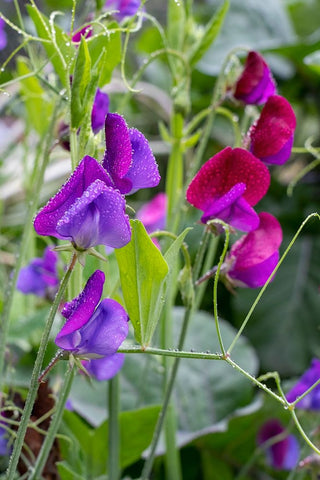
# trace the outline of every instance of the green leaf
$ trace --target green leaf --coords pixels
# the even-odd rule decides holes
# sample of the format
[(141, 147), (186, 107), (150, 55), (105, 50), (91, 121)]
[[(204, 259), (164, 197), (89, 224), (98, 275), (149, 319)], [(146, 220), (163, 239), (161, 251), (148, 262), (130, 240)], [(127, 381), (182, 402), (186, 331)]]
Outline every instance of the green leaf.
[(119, 266), (121, 283), (124, 299), (129, 316), (134, 328), (136, 340), (143, 346), (149, 345), (158, 322), (162, 307), (163, 301), (162, 294), (163, 286), (163, 282), (168, 272), (168, 266), (160, 251), (154, 244), (147, 233), (142, 223), (138, 220), (131, 220), (132, 236), (131, 240), (125, 247), (116, 250), (116, 256)]
[(186, 13), (185, 11), (184, 0), (169, 0), (168, 3), (167, 34), (168, 42), (168, 46), (176, 50), (180, 51), (182, 50), (185, 32)]
[(72, 82), (71, 97), (71, 128), (79, 128), (84, 117), (89, 107), (89, 105), (86, 100), (86, 91), (91, 78), (91, 60), (90, 55), (86, 41), (82, 36), (81, 38), (81, 42), (79, 47), (74, 70)]
[(211, 19), (206, 26), (199, 40), (190, 51), (189, 58), (190, 65), (193, 65), (197, 63), (208, 49), (214, 42), (221, 29), (225, 19), (225, 17), (229, 9), (230, 4), (229, 0), (226, 0), (216, 13)]
[(82, 476), (78, 474), (69, 466), (67, 462), (57, 462), (57, 467), (61, 480), (85, 480), (85, 477)]
[[(96, 63), (103, 49), (105, 53), (101, 62), (99, 74), (100, 74), (98, 84), (100, 88), (110, 82), (113, 70), (121, 62), (121, 35), (119, 31), (115, 32), (109, 33), (107, 35), (104, 33), (91, 38), (87, 40), (89, 50), (92, 61), (92, 65)], [(112, 23), (109, 28), (112, 28), (117, 25)]]
[[(47, 97), (46, 99), (46, 94), (35, 76), (31, 76), (20, 80), (23, 95), (27, 113), (28, 121), (41, 136), (46, 130), (50, 121), (53, 108), (51, 103)], [(26, 59), (20, 56), (17, 61), (17, 67), (18, 75), (21, 76), (27, 75), (31, 73)]]
[(69, 83), (69, 67), (73, 60), (75, 53), (75, 48), (72, 44), (70, 37), (58, 26), (54, 23), (49, 21), (50, 20), (38, 10), (38, 8), (33, 5), (27, 5), (28, 13), (36, 28), (39, 37), (45, 40), (50, 40), (50, 42), (44, 42), (43, 45), (52, 64), (64, 87), (67, 87)]

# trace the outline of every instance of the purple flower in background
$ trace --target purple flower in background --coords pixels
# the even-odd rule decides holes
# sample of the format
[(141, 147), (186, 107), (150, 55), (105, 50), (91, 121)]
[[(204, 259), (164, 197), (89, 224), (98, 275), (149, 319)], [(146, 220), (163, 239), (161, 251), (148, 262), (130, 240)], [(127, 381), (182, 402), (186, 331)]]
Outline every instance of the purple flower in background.
[[(167, 201), (167, 197), (165, 193), (158, 193), (154, 198), (139, 209), (136, 214), (136, 218), (140, 220), (144, 224), (146, 231), (150, 234), (158, 230), (162, 230), (165, 228), (166, 216)], [(160, 245), (156, 238), (152, 238), (152, 240), (160, 250)]]
[(109, 110), (109, 96), (105, 93), (104, 93), (99, 89), (97, 89), (93, 105), (91, 116), (91, 123), (92, 129), (94, 134), (98, 133), (105, 125), (105, 119), (107, 114)]
[(125, 359), (125, 355), (121, 353), (114, 353), (113, 355), (109, 355), (101, 358), (95, 359), (86, 360), (82, 361), (82, 363), (90, 375), (94, 376), (98, 381), (103, 381), (108, 380), (115, 376), (122, 367)]
[[(320, 360), (314, 358), (311, 363), (311, 365), (302, 376), (292, 389), (287, 393), (286, 397), (289, 402), (293, 402), (316, 382), (320, 379)], [(320, 411), (320, 385), (318, 385), (308, 394), (301, 400), (296, 404), (296, 407), (307, 410)]]
[(103, 166), (106, 170), (114, 186), (123, 194), (131, 194), (142, 188), (156, 187), (160, 181), (160, 176), (157, 164), (147, 140), (141, 132), (133, 128), (129, 129), (123, 117), (115, 113), (109, 113), (106, 118), (105, 125), (106, 149), (103, 161)]
[(4, 20), (0, 17), (0, 50), (4, 49), (6, 47), (7, 43), (7, 36), (5, 30), (5, 26), (6, 24)]
[(250, 151), (257, 157), (264, 162), (270, 164), (276, 164), (280, 165), (286, 162), (290, 156), (294, 138), (294, 133), (296, 125), (296, 119), (295, 114), (289, 102), (283, 97), (278, 95), (274, 95), (269, 97), (261, 112), (259, 119), (250, 129), (249, 134), (251, 141)]
[(141, 4), (141, 0), (107, 0), (105, 4), (105, 8), (109, 10), (116, 10), (114, 16), (119, 23), (126, 17), (134, 16), (137, 12)]
[(103, 271), (97, 270), (93, 274), (88, 280), (83, 291), (74, 299), (70, 302), (65, 304), (61, 314), (68, 320), (66, 322), (56, 337), (55, 342), (59, 347), (75, 355), (90, 358), (97, 358), (114, 355), (121, 344), (128, 334), (128, 315), (122, 306), (114, 300), (110, 299), (104, 299), (99, 303), (102, 294), (105, 277)]
[(8, 433), (5, 428), (1, 427), (1, 422), (0, 425), (0, 457), (3, 456), (7, 456), (11, 454), (11, 452), (12, 448), (9, 445), (9, 440)]
[(232, 247), (226, 259), (226, 265), (230, 265), (227, 274), (234, 285), (238, 286), (254, 288), (260, 287), (264, 285), (279, 261), (279, 248), (282, 241), (282, 229), (277, 219), (268, 213), (264, 212), (259, 214), (260, 223), (258, 228), (239, 239)]
[[(299, 444), (295, 436), (286, 434), (285, 428), (282, 425), (277, 419), (271, 419), (262, 426), (258, 433), (257, 441), (258, 445), (265, 448), (268, 462), (275, 470), (291, 470), (298, 464), (300, 449)], [(272, 441), (273, 437), (277, 437), (279, 435), (280, 438), (273, 443)], [(263, 445), (266, 443), (267, 441), (267, 445)]]
[(259, 217), (252, 207), (264, 196), (268, 189), (270, 182), (270, 173), (264, 164), (245, 149), (227, 147), (215, 155), (204, 164), (191, 182), (187, 190), (186, 195), (188, 202), (204, 212), (200, 219), (204, 223), (214, 218), (218, 218), (228, 223), (235, 228), (244, 231), (250, 231), (256, 229), (259, 224)]
[(265, 103), (269, 97), (276, 93), (276, 86), (270, 70), (267, 64), (261, 55), (254, 51), (250, 51), (247, 57), (243, 71), (236, 84), (233, 95), (236, 99), (248, 104), (254, 104), (259, 105)]
[(50, 235), (60, 239), (70, 240), (76, 248), (83, 250), (101, 244), (116, 248), (120, 248), (128, 243), (131, 237), (131, 231), (128, 217), (125, 213), (125, 201), (122, 195), (112, 187), (108, 175), (100, 164), (93, 157), (85, 156), (71, 176), (56, 195), (42, 208), (35, 218), (34, 225), (36, 232), (40, 235)]
[(59, 281), (57, 269), (58, 257), (57, 253), (52, 251), (49, 246), (47, 247), (42, 258), (35, 258), (26, 266), (20, 270), (17, 282), (17, 289), (25, 294), (33, 294), (42, 297), (55, 292)]

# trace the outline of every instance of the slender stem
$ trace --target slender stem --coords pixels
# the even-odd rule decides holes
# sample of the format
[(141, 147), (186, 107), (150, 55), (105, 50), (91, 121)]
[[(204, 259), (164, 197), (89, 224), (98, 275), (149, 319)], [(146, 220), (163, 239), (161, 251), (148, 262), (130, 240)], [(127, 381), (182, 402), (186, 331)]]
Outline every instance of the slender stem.
[(300, 433), (304, 439), (307, 444), (319, 455), (320, 455), (320, 451), (309, 438), (305, 432), (304, 431), (300, 423), (294, 410), (291, 410), (290, 412), (293, 419)]
[(38, 378), (40, 373), (52, 326), (56, 313), (61, 302), (65, 291), (74, 266), (77, 258), (75, 253), (63, 278), (51, 308), (45, 325), (31, 378), (30, 385), (19, 429), (18, 428), (17, 437), (9, 463), (7, 474), (7, 480), (13, 480), (15, 477), (16, 468), (18, 463), (30, 417), (37, 393), (38, 387)]
[(8, 288), (5, 294), (3, 310), (0, 325), (0, 391), (2, 391), (2, 383), (5, 379), (3, 374), (6, 346), (6, 342), (9, 328), (10, 316), (18, 275), (24, 258), (28, 250), (28, 242), (33, 224), (32, 220), (37, 207), (40, 191), (43, 181), (45, 171), (50, 158), (50, 152), (52, 140), (52, 134), (59, 106), (59, 104), (56, 104), (46, 136), (43, 141), (45, 141), (45, 143), (42, 166), (37, 170), (33, 185), (33, 194), (30, 198), (29, 207), (26, 214), (24, 227), (16, 261), (16, 264), (11, 279), (8, 283)]
[(70, 141), (71, 161), (71, 167), (73, 171), (76, 167), (78, 163), (78, 145), (77, 130), (71, 128), (70, 131)]
[[(172, 368), (171, 373), (166, 389), (162, 406), (154, 432), (152, 441), (150, 447), (150, 452), (147, 460), (142, 471), (141, 480), (147, 480), (151, 472), (154, 460), (156, 448), (159, 440), (160, 435), (167, 411), (174, 385), (180, 361), (180, 358), (177, 356), (174, 363)], [(178, 349), (181, 350), (183, 346), (185, 339), (190, 318), (194, 310), (190, 307), (186, 310), (178, 345)], [(215, 359), (222, 359), (217, 354)], [(179, 353), (177, 352), (170, 352), (173, 353)]]
[(269, 277), (265, 284), (261, 289), (250, 309), (241, 326), (234, 339), (229, 347), (227, 351), (230, 354), (236, 343), (242, 333), (253, 313), (257, 305), (265, 291), (272, 279), (274, 275), (280, 267), (287, 255), (291, 249), (297, 238), (306, 224), (311, 218), (316, 217), (320, 220), (320, 215), (315, 212), (309, 215), (302, 223), (280, 259), (277, 265)]
[(111, 480), (118, 480), (120, 477), (120, 439), (119, 416), (119, 397), (120, 393), (119, 386), (119, 375), (117, 375), (109, 381), (108, 389), (109, 387), (108, 396), (109, 418), (108, 445), (108, 478)]
[(118, 352), (122, 353), (131, 354), (146, 354), (162, 356), (166, 356), (176, 358), (191, 358), (196, 359), (219, 360), (223, 360), (223, 356), (220, 354), (214, 354), (205, 352), (201, 352), (185, 351), (177, 349), (174, 350), (149, 347), (142, 347), (137, 345), (132, 347), (123, 346), (118, 349)]
[(69, 366), (61, 391), (59, 393), (59, 398), (56, 407), (56, 409), (51, 422), (46, 436), (29, 479), (30, 480), (37, 480), (41, 475), (43, 469), (45, 465), (62, 419), (63, 414), (65, 405), (68, 398), (69, 394), (72, 384), (74, 373), (74, 366)]

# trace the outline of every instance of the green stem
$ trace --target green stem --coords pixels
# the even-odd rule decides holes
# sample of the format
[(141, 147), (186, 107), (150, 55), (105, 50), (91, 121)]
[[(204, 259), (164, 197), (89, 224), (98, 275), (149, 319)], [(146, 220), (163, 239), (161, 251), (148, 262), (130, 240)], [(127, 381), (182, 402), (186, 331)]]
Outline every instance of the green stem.
[(108, 476), (109, 480), (118, 480), (120, 477), (120, 439), (119, 416), (119, 397), (120, 393), (119, 386), (119, 376), (117, 375), (109, 381), (108, 402), (109, 416), (108, 447)]
[(46, 436), (29, 479), (30, 480), (36, 480), (41, 477), (42, 471), (45, 465), (62, 419), (63, 414), (65, 405), (68, 398), (69, 394), (72, 384), (74, 373), (74, 366), (70, 367), (67, 373), (61, 390), (59, 393), (58, 401), (56, 407), (56, 409), (51, 422)]
[(289, 244), (283, 255), (281, 257), (277, 265), (269, 277), (265, 284), (261, 289), (250, 309), (243, 322), (233, 341), (232, 342), (227, 351), (229, 355), (230, 354), (246, 326), (254, 311), (257, 305), (276, 272), (280, 267), (287, 255), (291, 249), (297, 238), (306, 224), (311, 218), (316, 217), (320, 221), (320, 215), (315, 212), (309, 215), (301, 224), (298, 230)]
[(174, 350), (170, 349), (165, 349), (150, 347), (142, 347), (137, 345), (132, 347), (124, 346), (120, 347), (118, 350), (119, 353), (134, 354), (144, 354), (173, 357), (174, 358), (190, 358), (195, 359), (218, 360), (224, 360), (223, 356), (220, 354), (215, 354), (203, 352), (197, 352), (185, 351), (177, 349)]
[(78, 164), (78, 140), (77, 129), (74, 129), (70, 128), (70, 141), (71, 161), (71, 166), (72, 170), (74, 170)]
[(75, 253), (62, 280), (51, 308), (45, 325), (31, 378), (30, 385), (19, 429), (18, 428), (17, 437), (9, 463), (7, 474), (7, 480), (12, 480), (15, 478), (16, 468), (18, 463), (30, 417), (37, 394), (38, 386), (38, 378), (40, 374), (44, 357), (48, 342), (52, 326), (56, 313), (61, 302), (65, 291), (74, 266), (77, 258)]
[(45, 143), (42, 166), (37, 170), (33, 185), (33, 193), (30, 197), (29, 207), (27, 211), (21, 240), (14, 270), (6, 292), (5, 293), (4, 304), (0, 326), (0, 391), (2, 391), (2, 383), (4, 380), (3, 370), (4, 372), (4, 363), (6, 347), (6, 342), (9, 328), (10, 316), (18, 275), (24, 258), (28, 250), (28, 244), (29, 238), (33, 224), (33, 218), (38, 205), (38, 201), (41, 187), (43, 183), (44, 174), (50, 158), (50, 154), (52, 139), (52, 134), (57, 115), (59, 104), (56, 104), (46, 136), (43, 140)]

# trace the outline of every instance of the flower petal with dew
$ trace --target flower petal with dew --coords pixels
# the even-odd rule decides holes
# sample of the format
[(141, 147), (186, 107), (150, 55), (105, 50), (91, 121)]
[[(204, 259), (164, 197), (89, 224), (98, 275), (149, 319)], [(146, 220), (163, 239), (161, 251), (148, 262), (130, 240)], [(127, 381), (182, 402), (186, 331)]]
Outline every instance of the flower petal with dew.
[(141, 4), (141, 0), (107, 0), (105, 3), (105, 8), (115, 10), (114, 16), (117, 21), (120, 22), (127, 17), (134, 16), (137, 12)]
[(263, 197), (269, 188), (270, 180), (270, 174), (266, 166), (249, 152), (241, 148), (227, 147), (215, 155), (204, 164), (191, 182), (187, 190), (186, 197), (189, 203), (204, 212), (200, 220), (205, 224), (208, 220), (219, 218), (235, 228), (244, 231), (250, 231), (256, 229), (259, 224), (259, 217), (252, 207)]
[(296, 119), (295, 114), (289, 102), (284, 97), (277, 95), (272, 95), (267, 101), (261, 112), (260, 116), (256, 123), (250, 128), (249, 135), (251, 142), (250, 151), (257, 157), (264, 162), (270, 164), (276, 164), (280, 165), (286, 162), (290, 156), (294, 138), (294, 133), (296, 125)]
[(98, 133), (105, 125), (105, 118), (108, 113), (109, 109), (109, 95), (105, 93), (98, 89), (95, 95), (91, 116), (91, 123), (92, 129), (94, 134)]
[[(298, 462), (300, 452), (299, 443), (294, 435), (288, 435), (285, 429), (277, 419), (271, 419), (262, 426), (258, 433), (257, 442), (260, 447), (265, 448), (268, 462), (275, 470), (290, 470), (294, 469)], [(274, 437), (274, 442), (271, 441)]]
[(50, 291), (54, 292), (59, 282), (57, 269), (58, 257), (57, 253), (52, 251), (49, 246), (47, 247), (42, 258), (35, 258), (26, 266), (20, 270), (17, 282), (17, 289), (25, 294), (33, 294), (42, 297), (46, 296)]
[(40, 235), (50, 235), (60, 239), (70, 240), (76, 248), (84, 250), (100, 244), (106, 245), (116, 248), (120, 248), (128, 243), (131, 237), (131, 231), (128, 217), (125, 213), (125, 202), (123, 196), (111, 186), (110, 178), (100, 164), (92, 157), (86, 155), (68, 180), (57, 194), (40, 210), (34, 221), (35, 230)]
[[(293, 402), (301, 395), (306, 391), (315, 383), (320, 379), (320, 359), (314, 358), (311, 363), (311, 365), (301, 377), (291, 390), (286, 394), (286, 397), (289, 402)], [(318, 385), (309, 393), (302, 399), (296, 404), (296, 408), (299, 408), (307, 410), (320, 411), (320, 385)]]
[(61, 313), (67, 320), (65, 324), (56, 337), (55, 342), (59, 347), (75, 355), (88, 358), (98, 358), (115, 354), (128, 333), (128, 315), (122, 306), (117, 302), (111, 299), (104, 299), (99, 303), (101, 296), (105, 279), (103, 271), (97, 270), (88, 280), (84, 289), (78, 297), (66, 304)]
[(160, 176), (157, 164), (147, 140), (142, 133), (133, 128), (129, 129), (123, 117), (115, 113), (113, 114), (109, 113), (106, 118), (105, 127), (106, 149), (103, 162), (103, 166), (107, 171), (114, 186), (123, 194), (131, 194), (142, 188), (156, 187), (160, 181)]
[(125, 359), (125, 355), (121, 353), (114, 353), (116, 354), (106, 356), (101, 358), (87, 360), (83, 360), (82, 363), (88, 373), (94, 377), (99, 381), (103, 381), (108, 380), (114, 377), (122, 367)]
[(270, 95), (274, 95), (276, 92), (276, 86), (269, 67), (261, 55), (253, 50), (248, 53), (243, 71), (241, 75), (236, 83), (233, 95), (236, 99), (248, 104), (260, 105), (266, 102)]
[(254, 288), (263, 286), (266, 282), (276, 266), (279, 260), (279, 250), (282, 240), (282, 229), (277, 219), (266, 211), (259, 214), (260, 222), (258, 228), (244, 236), (236, 242), (235, 242), (226, 258), (225, 264), (230, 266), (227, 274), (233, 285)]

